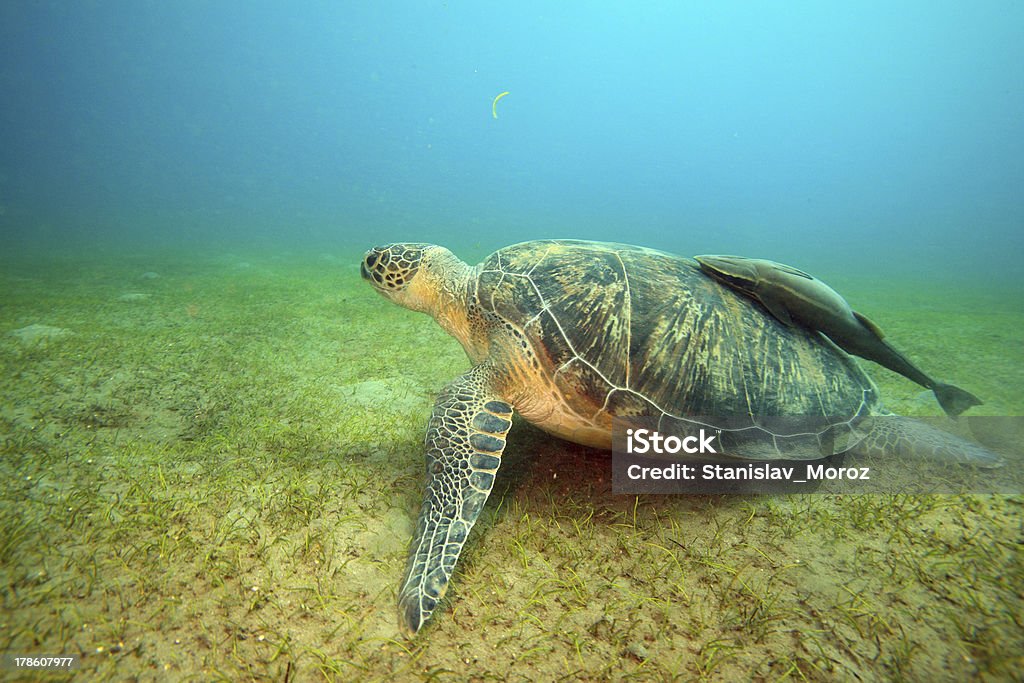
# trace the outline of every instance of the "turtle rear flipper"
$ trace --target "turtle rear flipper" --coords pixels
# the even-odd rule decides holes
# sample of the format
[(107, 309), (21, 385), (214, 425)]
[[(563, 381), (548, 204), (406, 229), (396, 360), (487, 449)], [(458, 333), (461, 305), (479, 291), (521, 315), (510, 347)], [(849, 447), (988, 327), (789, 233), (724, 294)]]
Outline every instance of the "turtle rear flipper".
[(1002, 467), (1005, 463), (1001, 456), (979, 445), (915, 419), (893, 415), (873, 416), (867, 424), (868, 430), (866, 437), (850, 450), (859, 456), (892, 458), (896, 457), (921, 459), (933, 462), (966, 465), (987, 469)]
[(505, 437), (511, 425), (512, 406), (498, 397), (491, 385), (491, 372), (487, 366), (476, 366), (443, 389), (435, 404), (426, 435), (426, 459), (427, 487), (410, 551), (406, 575), (399, 593), (399, 616), (401, 629), (408, 635), (415, 635), (429, 618), (446, 591), (456, 563), (468, 536), (490, 493), (505, 445)]

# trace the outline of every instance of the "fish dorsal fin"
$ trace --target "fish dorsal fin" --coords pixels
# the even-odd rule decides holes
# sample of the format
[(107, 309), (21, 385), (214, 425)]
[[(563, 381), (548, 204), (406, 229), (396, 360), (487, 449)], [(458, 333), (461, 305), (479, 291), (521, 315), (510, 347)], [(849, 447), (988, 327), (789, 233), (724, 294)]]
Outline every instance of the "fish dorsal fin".
[(884, 339), (884, 335), (878, 326), (869, 319), (856, 311), (853, 311), (853, 314), (856, 319), (879, 339)]
[(810, 280), (814, 280), (814, 277), (800, 270), (790, 266), (772, 261), (772, 267), (777, 270), (788, 274)]

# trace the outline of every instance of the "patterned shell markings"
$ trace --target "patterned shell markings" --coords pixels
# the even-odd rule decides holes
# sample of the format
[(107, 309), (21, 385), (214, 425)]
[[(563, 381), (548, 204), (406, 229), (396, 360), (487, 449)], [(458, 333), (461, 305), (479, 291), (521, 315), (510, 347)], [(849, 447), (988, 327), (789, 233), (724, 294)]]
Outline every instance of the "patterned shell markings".
[(569, 392), (585, 395), (588, 406), (577, 406), (586, 417), (604, 409), (615, 415), (668, 413), (676, 415), (803, 415), (850, 416), (863, 409), (862, 398), (872, 403), (878, 398), (873, 385), (851, 359), (804, 331), (785, 327), (744, 299), (701, 274), (695, 262), (659, 252), (609, 244), (577, 242), (531, 242), (502, 249), (485, 262), (479, 283), (484, 307), (522, 327), (546, 370)]
[[(586, 404), (574, 403), (580, 414), (591, 415), (601, 409), (607, 395), (615, 385), (623, 385), (627, 371), (624, 339), (628, 333), (628, 316), (617, 316), (627, 299), (624, 293), (625, 281), (610, 262), (617, 260), (613, 251), (601, 250), (581, 259), (578, 244), (548, 242), (531, 242), (510, 247), (497, 252), (483, 264), (479, 290), (483, 306), (522, 329), (527, 346), (534, 351), (543, 372), (554, 379), (566, 397), (583, 396)], [(610, 309), (618, 303), (618, 310)]]

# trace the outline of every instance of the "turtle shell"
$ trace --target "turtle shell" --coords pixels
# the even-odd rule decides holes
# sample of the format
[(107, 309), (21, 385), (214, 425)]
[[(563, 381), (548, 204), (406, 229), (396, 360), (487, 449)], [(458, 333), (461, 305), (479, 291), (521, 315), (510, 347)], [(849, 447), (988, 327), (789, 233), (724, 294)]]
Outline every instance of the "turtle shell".
[(660, 431), (688, 431), (697, 425), (715, 428), (732, 455), (760, 459), (784, 458), (811, 459), (852, 447), (858, 421), (878, 407), (878, 389), (853, 359), (817, 332), (783, 325), (760, 306), (703, 274), (694, 260), (644, 248), (608, 243), (554, 240), (520, 243), (495, 252), (480, 265), (472, 305), (514, 332), (542, 376), (549, 377), (571, 412), (587, 423), (610, 425), (615, 418), (639, 423), (642, 417), (657, 418)]

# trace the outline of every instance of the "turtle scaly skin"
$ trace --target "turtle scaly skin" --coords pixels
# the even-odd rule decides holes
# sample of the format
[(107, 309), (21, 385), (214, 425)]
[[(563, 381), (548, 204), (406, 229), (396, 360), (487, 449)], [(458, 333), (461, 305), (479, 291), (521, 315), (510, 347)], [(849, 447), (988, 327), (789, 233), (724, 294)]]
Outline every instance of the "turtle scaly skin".
[(426, 492), (405, 578), (399, 593), (400, 621), (408, 631), (416, 632), (429, 616), (444, 593), (469, 532), (479, 515), (492, 488), (505, 444), (505, 437), (511, 425), (512, 407), (507, 403), (491, 396), (488, 390), (495, 371), (487, 365), (477, 365), (447, 386), (437, 400), (426, 434)]
[(588, 446), (611, 448), (613, 422), (651, 416), (669, 431), (704, 426), (722, 430), (720, 441), (731, 457), (748, 460), (817, 459), (844, 451), (873, 452), (893, 447), (925, 457), (990, 466), (999, 463), (996, 455), (919, 423), (889, 421), (874, 430), (870, 417), (885, 414), (875, 385), (850, 356), (811, 329), (782, 324), (732, 288), (704, 275), (696, 261), (641, 247), (584, 241), (548, 240), (516, 244), (496, 252), (476, 267), (468, 266), (443, 247), (421, 244), (394, 244), (371, 249), (362, 260), (362, 274), (386, 299), (431, 316), (463, 346), (474, 367), (448, 385), (436, 400), (426, 437), (427, 487), (399, 599), (401, 628), (410, 635), (419, 631), (443, 597), (462, 548), (493, 486), (514, 411), (548, 433)]

